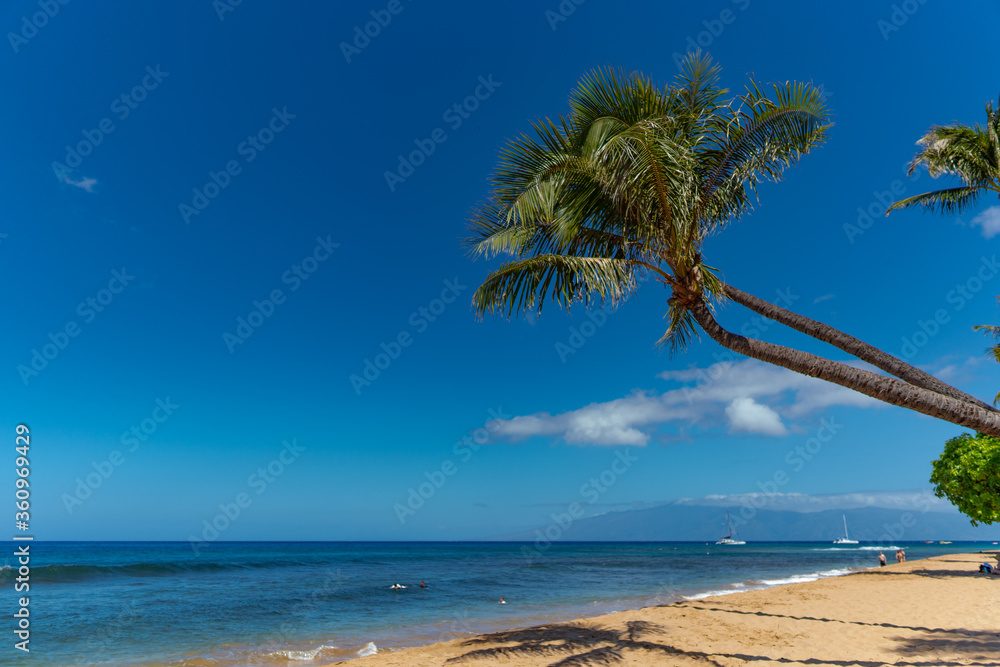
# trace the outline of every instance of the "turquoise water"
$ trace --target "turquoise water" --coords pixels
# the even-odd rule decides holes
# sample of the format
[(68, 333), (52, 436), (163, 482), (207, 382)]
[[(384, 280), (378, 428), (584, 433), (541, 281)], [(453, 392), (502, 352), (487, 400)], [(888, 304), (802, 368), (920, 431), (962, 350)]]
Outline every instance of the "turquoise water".
[[(259, 666), (324, 664), (356, 656), (373, 642), (379, 648), (422, 644), (499, 629), (588, 616), (712, 594), (729, 593), (843, 574), (876, 565), (880, 547), (892, 563), (897, 545), (905, 549), (910, 560), (942, 554), (996, 548), (989, 543), (862, 545), (837, 547), (828, 543), (756, 543), (729, 547), (693, 543), (566, 543), (541, 548), (519, 543), (216, 543), (195, 554), (187, 543), (36, 543), (32, 545), (30, 655), (12, 656), (12, 647), (0, 652), (0, 664), (71, 665)], [(0, 573), (11, 614), (17, 605), (12, 583), (16, 573), (7, 565)], [(405, 590), (390, 590), (393, 583), (407, 585)]]

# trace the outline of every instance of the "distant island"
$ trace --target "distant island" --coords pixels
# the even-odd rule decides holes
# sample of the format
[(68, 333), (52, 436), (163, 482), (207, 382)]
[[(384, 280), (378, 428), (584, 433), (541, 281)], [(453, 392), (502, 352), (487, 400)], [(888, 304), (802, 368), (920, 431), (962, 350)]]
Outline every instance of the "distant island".
[[(968, 518), (957, 512), (944, 512), (874, 508), (804, 512), (764, 509), (751, 511), (746, 507), (695, 506), (671, 503), (651, 508), (611, 512), (576, 520), (566, 527), (564, 520), (557, 539), (575, 541), (714, 541), (725, 534), (724, 520), (728, 509), (741, 539), (748, 541), (802, 541), (831, 542), (843, 534), (843, 514), (851, 525), (851, 537), (863, 542), (922, 541), (926, 540), (981, 541), (1000, 541), (1000, 526), (971, 526)], [(544, 531), (547, 524), (527, 531), (492, 537), (486, 539), (535, 541), (538, 529)]]

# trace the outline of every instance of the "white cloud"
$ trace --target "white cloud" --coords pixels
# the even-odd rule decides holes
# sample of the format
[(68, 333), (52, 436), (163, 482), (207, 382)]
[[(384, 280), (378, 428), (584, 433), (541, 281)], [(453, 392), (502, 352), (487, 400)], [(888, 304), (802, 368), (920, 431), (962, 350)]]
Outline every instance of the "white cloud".
[(706, 368), (692, 368), (661, 373), (659, 378), (680, 386), (660, 394), (653, 391), (638, 391), (625, 397), (601, 403), (595, 403), (560, 414), (540, 413), (516, 417), (498, 423), (498, 436), (512, 440), (541, 436), (560, 438), (571, 444), (612, 446), (621, 445), (646, 446), (657, 426), (673, 423), (678, 429), (696, 425), (710, 430), (727, 419), (733, 432), (748, 432), (774, 436), (786, 435), (789, 431), (782, 420), (795, 420), (832, 406), (874, 407), (883, 405), (878, 401), (839, 386), (754, 360), (743, 360), (734, 362), (721, 362)]
[(649, 435), (638, 428), (682, 417), (680, 412), (667, 407), (660, 397), (638, 392), (630, 396), (603, 403), (594, 403), (579, 409), (553, 416), (547, 413), (516, 417), (499, 423), (498, 435), (512, 439), (518, 439), (536, 436), (562, 436), (569, 444), (620, 445), (631, 445), (642, 446), (648, 443)]
[(1000, 233), (1000, 206), (992, 206), (978, 214), (971, 222), (971, 226), (982, 226), (981, 234), (988, 239), (992, 238)]
[(833, 293), (829, 294), (823, 295), (814, 299), (813, 303), (816, 304), (831, 299), (835, 297)]
[(788, 432), (779, 415), (772, 409), (755, 401), (751, 398), (736, 398), (726, 407), (725, 412), (730, 421), (730, 432), (738, 432), (757, 433), (765, 435), (783, 436)]
[(65, 183), (83, 189), (89, 193), (93, 193), (92, 187), (98, 183), (95, 179), (85, 177), (78, 181), (71, 180), (69, 176), (63, 173), (63, 179)]

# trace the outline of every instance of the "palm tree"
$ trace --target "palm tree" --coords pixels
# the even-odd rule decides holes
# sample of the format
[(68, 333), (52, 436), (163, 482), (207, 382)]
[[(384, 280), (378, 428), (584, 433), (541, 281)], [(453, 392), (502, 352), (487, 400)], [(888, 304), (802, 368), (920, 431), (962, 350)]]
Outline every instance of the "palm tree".
[(989, 192), (995, 192), (1000, 198), (1000, 109), (995, 108), (990, 101), (986, 104), (987, 122), (985, 127), (959, 124), (932, 127), (917, 143), (921, 148), (910, 164), (907, 172), (911, 175), (921, 165), (925, 165), (933, 178), (943, 175), (957, 177), (962, 185), (913, 196), (894, 203), (886, 210), (886, 215), (895, 210), (918, 206), (930, 211), (951, 214), (961, 213), (978, 201), (979, 197)]
[[(998, 341), (998, 344), (993, 346), (988, 349), (988, 354), (994, 357), (997, 362), (1000, 363), (1000, 326), (992, 325), (977, 325), (972, 328), (975, 330), (981, 330)], [(994, 401), (994, 404), (1000, 402), (1000, 393), (998, 393)], [(1000, 295), (996, 298), (1000, 303)]]
[[(702, 259), (703, 241), (750, 210), (760, 182), (780, 180), (785, 169), (823, 141), (831, 122), (818, 90), (804, 83), (787, 83), (766, 89), (751, 79), (745, 93), (727, 101), (718, 83), (719, 68), (699, 53), (689, 56), (674, 84), (661, 89), (641, 74), (598, 70), (584, 77), (570, 99), (571, 114), (534, 123), (535, 137), (523, 135), (507, 144), (493, 179), (494, 194), (472, 213), (470, 246), (473, 256), (509, 255), (514, 258), (489, 275), (472, 298), (478, 316), (540, 311), (547, 300), (563, 307), (616, 304), (626, 299), (650, 275), (672, 292), (667, 302), (668, 327), (660, 342), (679, 352), (701, 331), (733, 351), (856, 390), (880, 400), (1000, 436), (1000, 412), (900, 360), (831, 327), (777, 307), (725, 283)], [(801, 351), (733, 334), (720, 326), (713, 316), (714, 304), (727, 298), (849, 353), (895, 376), (888, 377)]]
[[(957, 123), (946, 126), (934, 126), (916, 143), (921, 148), (909, 165), (908, 174), (912, 175), (919, 166), (924, 165), (933, 178), (945, 175), (955, 177), (961, 182), (959, 186), (928, 192), (893, 203), (886, 211), (886, 215), (896, 210), (913, 207), (921, 207), (927, 211), (948, 214), (960, 214), (977, 203), (980, 197), (990, 192), (996, 193), (1000, 199), (1000, 105), (996, 109), (990, 101), (985, 106), (987, 118), (985, 126), (976, 125), (972, 127)], [(983, 331), (1000, 341), (1000, 326), (980, 325), (972, 328)], [(1000, 363), (1000, 344), (990, 348), (990, 352)], [(993, 403), (1000, 402), (1000, 393)]]

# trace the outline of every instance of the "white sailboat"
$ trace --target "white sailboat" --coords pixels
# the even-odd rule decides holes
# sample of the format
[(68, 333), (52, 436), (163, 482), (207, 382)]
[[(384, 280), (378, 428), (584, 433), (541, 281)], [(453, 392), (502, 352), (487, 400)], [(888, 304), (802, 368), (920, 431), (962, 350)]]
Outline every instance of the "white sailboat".
[(833, 543), (836, 544), (858, 544), (858, 540), (851, 540), (848, 534), (846, 522), (846, 515), (842, 515), (844, 522), (844, 537), (836, 539)]
[(729, 513), (727, 510), (727, 523), (729, 531), (727, 535), (716, 542), (716, 545), (746, 545), (745, 541), (735, 539), (735, 535), (732, 526)]

